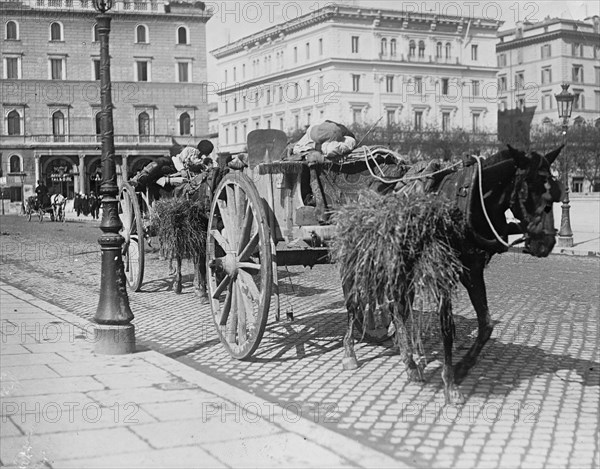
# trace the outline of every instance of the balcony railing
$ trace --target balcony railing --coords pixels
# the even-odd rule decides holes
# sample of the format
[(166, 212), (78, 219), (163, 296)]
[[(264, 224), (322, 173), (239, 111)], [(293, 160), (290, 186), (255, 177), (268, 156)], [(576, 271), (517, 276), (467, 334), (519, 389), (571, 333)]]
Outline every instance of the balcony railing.
[[(4, 144), (14, 143), (37, 144), (41, 143), (54, 144), (97, 144), (101, 143), (101, 136), (88, 134), (86, 135), (5, 135), (0, 136), (0, 141)], [(114, 144), (172, 144), (172, 135), (114, 135)]]

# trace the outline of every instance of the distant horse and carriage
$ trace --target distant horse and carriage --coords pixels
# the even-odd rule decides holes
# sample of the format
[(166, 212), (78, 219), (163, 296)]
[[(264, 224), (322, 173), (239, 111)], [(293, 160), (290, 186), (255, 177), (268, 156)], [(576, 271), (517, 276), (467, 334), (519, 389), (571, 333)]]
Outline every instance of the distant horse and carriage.
[[(270, 129), (253, 131), (248, 136), (248, 150), (245, 164), (232, 165), (227, 162), (209, 170), (202, 191), (206, 205), (205, 222), (200, 228), (205, 236), (204, 259), (194, 259), (197, 291), (203, 296), (202, 276), (206, 276), (206, 293), (216, 329), (222, 343), (232, 357), (242, 360), (250, 358), (260, 344), (270, 310), (280, 319), (278, 266), (332, 263), (331, 252), (337, 228), (322, 212), (333, 213), (348, 203), (360, 206), (360, 193), (367, 188), (381, 193), (392, 192), (411, 169), (393, 152), (381, 147), (373, 148), (361, 147), (345, 157), (332, 161), (286, 161), (288, 143), (285, 133)], [(459, 279), (466, 289), (477, 316), (478, 332), (474, 343), (463, 358), (454, 366), (452, 352), (455, 331), (452, 313), (451, 296), (446, 293), (437, 298), (436, 304), (445, 356), (442, 374), (446, 403), (462, 403), (463, 398), (457, 386), (477, 360), (493, 329), (485, 287), (484, 268), (493, 255), (508, 251), (508, 234), (521, 234), (525, 252), (536, 257), (547, 257), (556, 243), (552, 204), (561, 200), (562, 188), (550, 169), (563, 147), (544, 155), (509, 147), (486, 158), (467, 158), (447, 169), (425, 172), (413, 179), (426, 178), (425, 191), (447, 201), (459, 210), (464, 220), (465, 236), (458, 245), (450, 246), (462, 265)], [(345, 370), (358, 367), (354, 347), (354, 330), (359, 329), (367, 340), (379, 342), (393, 337), (397, 344), (407, 344), (403, 322), (417, 291), (418, 278), (396, 278), (398, 294), (388, 298), (376, 298), (376, 308), (389, 310), (375, 322), (367, 316), (375, 312), (355, 292), (367, 292), (371, 286), (358, 284), (352, 275), (345, 275), (342, 282), (348, 314), (348, 328), (343, 340)], [(127, 280), (131, 290), (138, 291), (142, 288), (144, 269), (144, 245), (147, 241), (149, 216), (153, 205), (146, 195), (125, 182), (120, 189), (120, 210), (125, 241), (123, 252)], [(414, 361), (410, 343), (399, 350), (410, 380), (423, 380), (423, 368)], [(505, 213), (509, 208), (519, 223), (507, 223)], [(181, 277), (175, 289), (180, 292)]]
[(65, 222), (66, 203), (68, 199), (58, 192), (57, 194), (46, 195), (45, 197), (31, 196), (27, 198), (25, 206), (25, 214), (28, 218), (28, 222), (36, 215), (40, 223), (43, 221), (45, 215), (48, 214), (51, 221)]

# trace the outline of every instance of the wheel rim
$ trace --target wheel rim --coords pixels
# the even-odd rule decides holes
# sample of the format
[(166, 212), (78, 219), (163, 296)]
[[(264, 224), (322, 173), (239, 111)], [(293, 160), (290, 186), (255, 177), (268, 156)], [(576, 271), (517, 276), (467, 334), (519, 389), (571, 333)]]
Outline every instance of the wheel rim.
[(124, 266), (124, 270), (128, 286), (134, 291), (139, 291), (142, 285), (144, 269), (144, 251), (143, 228), (140, 209), (136, 193), (131, 186), (125, 184), (120, 191), (119, 204), (119, 215), (123, 226), (120, 232), (124, 239), (122, 254)]
[(207, 264), (208, 286), (212, 315), (222, 343), (233, 357), (239, 359), (249, 358), (258, 346), (263, 335), (268, 316), (272, 286), (272, 257), (270, 233), (262, 201), (252, 181), (244, 174), (236, 172), (225, 177), (216, 189), (211, 206), (211, 211), (207, 236)]

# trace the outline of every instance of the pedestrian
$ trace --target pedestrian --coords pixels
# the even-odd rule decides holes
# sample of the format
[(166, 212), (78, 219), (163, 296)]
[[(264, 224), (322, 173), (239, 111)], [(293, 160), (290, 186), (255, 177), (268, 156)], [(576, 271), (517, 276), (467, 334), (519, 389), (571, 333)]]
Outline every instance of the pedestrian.
[(47, 187), (42, 180), (38, 180), (35, 190), (39, 203), (41, 207), (46, 207), (50, 205), (49, 195), (49, 191)]

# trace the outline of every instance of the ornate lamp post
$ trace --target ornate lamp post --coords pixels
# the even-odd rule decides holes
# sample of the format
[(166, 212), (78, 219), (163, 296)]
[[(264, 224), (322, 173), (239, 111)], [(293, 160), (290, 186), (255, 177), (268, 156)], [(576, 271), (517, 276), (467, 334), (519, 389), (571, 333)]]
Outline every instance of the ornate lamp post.
[(113, 7), (113, 0), (93, 0), (94, 7), (100, 14), (96, 17), (100, 44), (100, 64), (102, 151), (101, 155), (102, 179), (99, 191), (102, 198), (102, 217), (100, 228), (103, 232), (98, 241), (101, 247), (101, 285), (99, 303), (94, 319), (96, 324), (95, 335), (95, 351), (99, 353), (112, 354), (123, 354), (135, 351), (135, 330), (131, 322), (134, 316), (131, 311), (127, 294), (122, 251), (123, 238), (119, 233), (122, 226), (118, 213), (118, 187), (116, 181), (116, 172), (110, 72), (109, 39), (111, 16), (105, 13)]
[[(559, 234), (558, 245), (564, 247), (573, 247), (573, 234), (570, 223), (570, 218), (568, 166), (568, 159), (563, 149), (564, 167), (563, 181), (564, 187), (564, 197), (562, 206), (561, 223)], [(562, 126), (563, 144), (566, 144), (566, 140), (568, 125), (568, 121), (571, 115), (575, 95), (568, 91), (569, 84), (563, 83), (561, 92), (555, 96), (557, 102), (559, 118), (562, 118)]]

